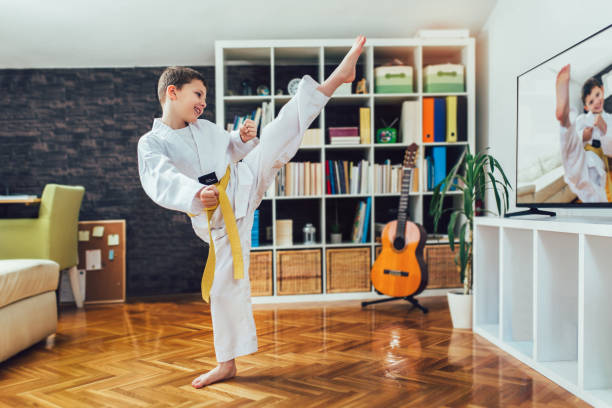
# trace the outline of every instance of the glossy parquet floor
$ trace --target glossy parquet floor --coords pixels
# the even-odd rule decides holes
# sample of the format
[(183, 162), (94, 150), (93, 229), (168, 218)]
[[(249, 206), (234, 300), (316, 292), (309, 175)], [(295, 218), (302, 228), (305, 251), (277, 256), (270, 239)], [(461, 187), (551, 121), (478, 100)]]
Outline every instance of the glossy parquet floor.
[(368, 306), (364, 311), (356, 301), (316, 304), (254, 306), (259, 340), (259, 352), (237, 359), (238, 375), (235, 379), (197, 390), (189, 386), (194, 377), (216, 365), (208, 307), (200, 301), (194, 300), (98, 306), (87, 306), (85, 311), (70, 310), (62, 311), (54, 346), (46, 346), (44, 342), (0, 364), (0, 407), (275, 407), (489, 407), (507, 406), (528, 407), (582, 407), (588, 405), (470, 331), (452, 330), (445, 298), (422, 298), (423, 305), (431, 308), (428, 316), (416, 311), (405, 301)]

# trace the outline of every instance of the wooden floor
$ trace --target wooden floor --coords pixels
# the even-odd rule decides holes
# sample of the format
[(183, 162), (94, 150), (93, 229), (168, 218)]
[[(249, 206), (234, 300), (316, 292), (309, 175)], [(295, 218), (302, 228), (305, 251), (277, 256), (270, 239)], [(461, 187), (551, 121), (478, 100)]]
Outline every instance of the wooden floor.
[(85, 311), (68, 310), (62, 312), (54, 345), (46, 347), (44, 342), (0, 364), (0, 407), (77, 407), (99, 406), (122, 407), (322, 407), (487, 407), (508, 406), (531, 407), (580, 407), (588, 405), (470, 331), (452, 330), (445, 298), (436, 297), (421, 300), (431, 311), (426, 316), (403, 301), (374, 305), (362, 311), (358, 302), (265, 306), (254, 306), (260, 350), (255, 354), (237, 359), (238, 376), (231, 381), (196, 390), (190, 386), (193, 377), (216, 366), (208, 307), (200, 301), (141, 303), (107, 306), (87, 306)]

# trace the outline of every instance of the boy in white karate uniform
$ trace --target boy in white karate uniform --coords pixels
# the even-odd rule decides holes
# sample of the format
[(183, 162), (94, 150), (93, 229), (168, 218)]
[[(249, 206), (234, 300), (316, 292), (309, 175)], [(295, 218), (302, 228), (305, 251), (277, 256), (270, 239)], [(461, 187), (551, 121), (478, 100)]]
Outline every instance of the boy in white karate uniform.
[(602, 83), (598, 78), (591, 77), (584, 84), (582, 90), (582, 101), (587, 112), (581, 114), (576, 117), (576, 130), (578, 135), (582, 137), (583, 143), (596, 147), (601, 144), (601, 148), (606, 150), (602, 153), (608, 156), (612, 156), (611, 146), (609, 144), (603, 145), (601, 143), (605, 136), (610, 137), (607, 126), (608, 122), (612, 127), (612, 115), (608, 113), (604, 110), (604, 88)]
[[(570, 65), (565, 65), (558, 74), (556, 81), (556, 116), (561, 125), (560, 140), (561, 152), (564, 169), (564, 179), (572, 191), (585, 203), (598, 203), (612, 201), (612, 177), (606, 164), (607, 155), (612, 155), (612, 137), (608, 135), (606, 121), (602, 116), (603, 108), (603, 87), (586, 87), (582, 94), (587, 93), (586, 98), (583, 94), (583, 102), (593, 121), (592, 125), (587, 115), (581, 115), (577, 117), (575, 122), (571, 123), (569, 115), (569, 93)], [(600, 153), (591, 146), (594, 135), (601, 144)], [(597, 118), (592, 117), (593, 113), (597, 114)]]
[(158, 87), (158, 94), (163, 110), (162, 118), (155, 119), (152, 130), (140, 138), (138, 145), (139, 173), (144, 190), (154, 202), (166, 208), (190, 214), (195, 233), (206, 242), (212, 242), (202, 283), (202, 297), (210, 302), (217, 367), (193, 380), (192, 385), (197, 388), (236, 376), (235, 358), (257, 351), (256, 329), (253, 318), (248, 274), (251, 232), (255, 210), (279, 169), (293, 157), (299, 148), (303, 134), (318, 115), (338, 86), (355, 79), (355, 66), (365, 42), (365, 37), (359, 36), (341, 63), (321, 85), (308, 76), (303, 77), (297, 93), (280, 111), (278, 117), (263, 129), (260, 139), (256, 139), (256, 127), (253, 121), (247, 120), (237, 132), (228, 133), (209, 121), (198, 119), (206, 105), (206, 83), (200, 74), (188, 68), (170, 67), (161, 75)]

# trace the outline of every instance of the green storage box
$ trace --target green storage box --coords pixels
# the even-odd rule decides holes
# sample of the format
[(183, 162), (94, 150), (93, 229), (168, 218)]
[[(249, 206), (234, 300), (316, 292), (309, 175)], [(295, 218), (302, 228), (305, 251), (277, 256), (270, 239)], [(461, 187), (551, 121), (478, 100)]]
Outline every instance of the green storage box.
[(382, 66), (374, 69), (375, 73), (375, 93), (413, 93), (413, 70), (411, 66)]
[(440, 64), (438, 65), (434, 65), (426, 66), (424, 70), (424, 92), (431, 93), (460, 92), (465, 92), (464, 69), (463, 65), (457, 64)]

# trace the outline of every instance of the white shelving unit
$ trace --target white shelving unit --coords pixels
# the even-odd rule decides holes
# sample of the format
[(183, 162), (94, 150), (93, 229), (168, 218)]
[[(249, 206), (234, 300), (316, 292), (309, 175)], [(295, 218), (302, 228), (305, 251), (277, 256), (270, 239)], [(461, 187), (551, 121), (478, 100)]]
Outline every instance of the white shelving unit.
[(610, 293), (612, 286), (612, 269), (610, 265), (610, 254), (612, 247), (612, 220), (586, 217), (579, 219), (560, 218), (510, 219), (479, 217), (475, 220), (474, 283), (474, 331), (561, 386), (596, 407), (612, 407), (612, 297)]
[[(322, 128), (325, 137), (329, 125), (325, 116), (338, 107), (370, 107), (371, 143), (346, 146), (323, 145), (319, 147), (306, 147), (299, 150), (317, 155), (317, 161), (324, 163), (335, 155), (351, 152), (372, 163), (383, 163), (379, 158), (387, 154), (402, 155), (408, 143), (374, 144), (379, 113), (390, 108), (399, 112), (403, 101), (419, 101), (419, 135), (422, 135), (422, 102), (424, 97), (456, 95), (466, 99), (467, 111), (467, 140), (454, 143), (421, 143), (417, 167), (424, 169), (424, 150), (436, 146), (449, 146), (457, 157), (468, 144), (473, 152), (475, 145), (475, 43), (473, 38), (455, 39), (429, 39), (407, 38), (403, 39), (368, 39), (364, 52), (360, 57), (357, 80), (366, 77), (368, 94), (355, 94), (343, 96), (333, 96), (312, 127)], [(215, 98), (216, 122), (220, 127), (233, 120), (234, 113), (244, 107), (243, 116), (264, 101), (272, 103), (275, 114), (291, 98), (287, 94), (286, 83), (280, 77), (290, 71), (295, 78), (307, 73), (321, 83), (331, 71), (331, 67), (338, 64), (352, 45), (354, 39), (329, 39), (325, 40), (219, 41), (215, 42)], [(272, 244), (253, 248), (253, 250), (273, 250), (273, 261), (279, 249), (322, 248), (322, 295), (284, 295), (280, 301), (327, 300), (353, 298), (378, 297), (375, 291), (340, 294), (326, 294), (326, 259), (325, 252), (327, 248), (366, 246), (371, 248), (372, 262), (375, 258), (374, 228), (377, 198), (399, 198), (400, 194), (374, 194), (370, 184), (370, 193), (355, 195), (349, 194), (300, 197), (269, 197), (263, 201), (271, 201), (273, 233), (276, 237), (275, 223), (279, 206), (285, 205), (290, 200), (311, 200), (317, 211), (318, 222), (317, 233), (321, 240), (317, 245), (294, 245), (290, 247), (281, 247)], [(362, 199), (372, 196), (372, 206), (367, 244), (332, 244), (328, 242), (329, 232), (327, 228), (327, 207), (333, 200)], [(374, 94), (374, 68), (395, 57), (403, 59), (405, 63), (413, 67), (415, 92), (400, 94)], [(465, 92), (453, 93), (423, 93), (423, 72), (424, 66), (448, 62), (463, 64), (465, 68)], [(258, 84), (266, 84), (270, 90), (270, 96), (235, 96), (240, 85), (227, 80), (233, 69), (243, 69), (252, 73), (251, 86), (254, 91)], [(428, 204), (432, 193), (424, 190), (423, 172), (419, 171), (419, 191), (410, 194), (410, 216), (413, 221), (423, 224), (428, 212)], [(279, 301), (276, 289), (276, 275), (274, 270), (273, 277), (275, 296), (254, 298), (258, 303)], [(446, 290), (428, 290), (424, 294), (443, 294)], [(460, 205), (460, 195), (451, 199), (455, 205)], [(276, 95), (277, 89), (282, 89), (286, 95)], [(359, 126), (358, 118), (356, 123), (343, 125)], [(374, 180), (372, 169), (369, 179)], [(325, 186), (325, 173), (321, 184)], [(228, 94), (230, 89), (234, 90), (233, 95)]]

